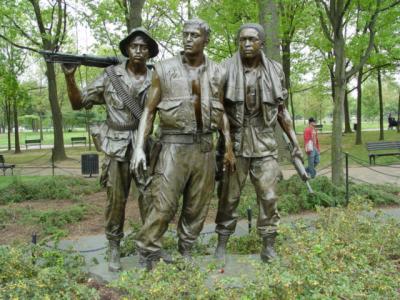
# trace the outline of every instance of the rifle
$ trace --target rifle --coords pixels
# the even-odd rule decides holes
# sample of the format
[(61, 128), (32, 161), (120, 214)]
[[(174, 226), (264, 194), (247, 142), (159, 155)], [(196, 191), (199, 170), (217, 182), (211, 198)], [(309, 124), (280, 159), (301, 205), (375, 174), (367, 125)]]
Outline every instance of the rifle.
[[(309, 180), (309, 177), (307, 173), (303, 164), (303, 163), (299, 157), (293, 156), (292, 158), (292, 162), (297, 172), (300, 177), (305, 183), (310, 194), (314, 194), (314, 192), (311, 187), (308, 180)], [(283, 132), (283, 137), (288, 146), (290, 152), (291, 154), (294, 148), (287, 135)]]
[(94, 67), (105, 68), (112, 65), (116, 65), (122, 62), (118, 57), (102, 57), (87, 55), (85, 54), (81, 55), (77, 55), (62, 53), (58, 53), (50, 51), (43, 50), (38, 51), (43, 55), (46, 62), (53, 63), (61, 63), (81, 65)]

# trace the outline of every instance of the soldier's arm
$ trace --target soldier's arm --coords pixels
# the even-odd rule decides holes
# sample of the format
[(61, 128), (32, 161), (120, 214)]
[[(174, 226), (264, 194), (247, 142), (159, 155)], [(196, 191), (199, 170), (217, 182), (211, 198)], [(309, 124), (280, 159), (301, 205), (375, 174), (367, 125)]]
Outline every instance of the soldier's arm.
[(292, 120), (290, 116), (288, 111), (283, 103), (280, 103), (278, 107), (278, 116), (277, 116), (279, 124), (288, 137), (290, 141), (293, 146), (293, 151), (291, 154), (300, 158), (303, 159), (302, 150), (301, 152), (300, 147), (294, 130), (292, 124)]
[(81, 92), (76, 83), (74, 74), (77, 68), (77, 65), (69, 64), (62, 64), (62, 69), (65, 75), (66, 82), (68, 95), (71, 105), (73, 110), (79, 110), (83, 107), (83, 103), (82, 99)]
[(90, 85), (85, 88), (83, 92), (81, 91), (76, 83), (74, 74), (78, 65), (70, 64), (62, 64), (62, 69), (65, 75), (67, 86), (67, 90), (70, 102), (73, 110), (79, 110), (82, 108), (90, 109), (93, 105), (100, 104), (98, 105), (105, 104), (104, 92), (105, 86), (105, 81), (107, 76), (105, 72), (104, 72), (93, 81)]
[(144, 146), (146, 141), (148, 137), (151, 133), (156, 113), (157, 106), (161, 100), (161, 89), (160, 80), (158, 75), (156, 71), (154, 71), (152, 77), (152, 83), (148, 93), (148, 99), (145, 106), (139, 125), (138, 129), (137, 142), (135, 152), (133, 158), (133, 167), (136, 171), (142, 163), (144, 170), (146, 167), (146, 162), (144, 150)]
[[(231, 172), (235, 171), (235, 163), (236, 163), (234, 154), (233, 150), (233, 146), (230, 134), (230, 129), (229, 120), (225, 112), (224, 111), (220, 126), (220, 130), (222, 133), (224, 137), (225, 147), (224, 160), (224, 164), (225, 168), (228, 167), (228, 168)], [(224, 104), (224, 94), (221, 88), (220, 97), (220, 101), (223, 106)]]

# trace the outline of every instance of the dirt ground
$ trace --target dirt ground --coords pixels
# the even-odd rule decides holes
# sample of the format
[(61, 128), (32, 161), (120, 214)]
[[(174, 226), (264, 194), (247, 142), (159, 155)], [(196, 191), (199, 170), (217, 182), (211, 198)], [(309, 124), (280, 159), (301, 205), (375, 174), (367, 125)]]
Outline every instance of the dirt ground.
[[(68, 235), (62, 239), (76, 239), (82, 236), (94, 235), (104, 233), (104, 211), (106, 203), (106, 191), (83, 196), (83, 200), (79, 202), (68, 200), (38, 200), (12, 204), (8, 206), (10, 209), (21, 208), (43, 211), (54, 210), (63, 210), (78, 203), (84, 203), (88, 205), (89, 209), (83, 220), (68, 225), (64, 228), (68, 230)], [(18, 223), (18, 215), (15, 215), (13, 219), (2, 228), (0, 228), (0, 244), (11, 244), (17, 242), (30, 242), (35, 231), (38, 235), (38, 240), (44, 237), (40, 235), (40, 230), (39, 226), (22, 224)], [(139, 210), (137, 201), (130, 197), (127, 203), (126, 212), (125, 225), (127, 226), (129, 221), (136, 223), (141, 223)], [(207, 218), (206, 223), (213, 223), (217, 212), (210, 205), (210, 210)], [(177, 215), (172, 222), (176, 223), (180, 215)]]

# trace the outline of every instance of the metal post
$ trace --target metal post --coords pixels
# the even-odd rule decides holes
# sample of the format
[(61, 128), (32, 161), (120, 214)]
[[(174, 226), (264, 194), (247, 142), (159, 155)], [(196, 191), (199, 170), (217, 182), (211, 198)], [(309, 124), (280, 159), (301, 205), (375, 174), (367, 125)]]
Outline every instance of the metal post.
[(348, 206), (349, 200), (349, 175), (348, 158), (348, 154), (349, 153), (345, 152), (345, 159), (346, 175), (346, 183), (345, 181), (346, 187), (346, 204), (344, 205)]
[(32, 235), (32, 242), (35, 246), (37, 243), (37, 236), (36, 232), (33, 232)]
[(252, 223), (251, 225), (252, 221), (252, 210), (249, 206), (247, 210), (248, 224), (248, 230), (249, 234), (251, 233)]

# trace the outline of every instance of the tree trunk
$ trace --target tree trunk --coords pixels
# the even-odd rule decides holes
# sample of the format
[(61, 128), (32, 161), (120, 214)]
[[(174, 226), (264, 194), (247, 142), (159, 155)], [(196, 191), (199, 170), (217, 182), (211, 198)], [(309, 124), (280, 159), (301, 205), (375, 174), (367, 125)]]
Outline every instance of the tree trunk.
[[(288, 40), (283, 40), (282, 43), (282, 65), (283, 71), (285, 75), (285, 86), (287, 90), (290, 96), (291, 90), (291, 42)], [(287, 106), (288, 108), (290, 98), (289, 96), (285, 101), (286, 108)], [(293, 119), (293, 124), (294, 122), (294, 117)]]
[[(279, 20), (278, 9), (277, 5), (276, 0), (258, 0), (259, 8), (259, 22), (264, 29), (265, 33), (265, 38), (264, 51), (267, 57), (281, 63), (282, 59), (280, 53), (279, 27)], [(290, 161), (291, 159), (287, 146), (283, 137), (283, 131), (279, 124), (275, 128), (275, 136), (278, 146), (278, 155), (280, 162), (285, 160)]]
[(17, 100), (18, 99), (14, 98), (13, 103), (13, 108), (14, 126), (14, 137), (15, 149), (14, 153), (16, 154), (21, 153), (19, 135), (19, 128), (18, 117), (17, 104)]
[(361, 68), (358, 73), (357, 80), (357, 117), (356, 115), (357, 123), (356, 137), (355, 144), (357, 145), (361, 145), (362, 143), (362, 133), (361, 135), (362, 122), (361, 117), (362, 119), (362, 86), (363, 68)]
[(331, 92), (332, 100), (335, 101), (335, 74), (333, 69), (329, 68), (330, 79), (331, 87)]
[(6, 118), (7, 126), (7, 137), (8, 147), (8, 151), (11, 151), (11, 130), (12, 132), (11, 125), (11, 107), (10, 103), (7, 98), (5, 101)]
[(281, 62), (280, 49), (280, 41), (278, 36), (279, 32), (279, 20), (278, 9), (277, 5), (276, 0), (259, 0), (259, 22), (263, 27), (266, 35), (265, 40), (264, 50), (268, 58)]
[(379, 101), (379, 105), (380, 117), (379, 115), (380, 121), (380, 129), (379, 140), (384, 140), (384, 131), (383, 108), (383, 100), (382, 87), (381, 74), (381, 70), (378, 66), (377, 72), (378, 90)]
[(128, 5), (126, 15), (128, 33), (134, 28), (138, 27), (142, 25), (142, 16), (141, 18), (142, 11), (145, 1), (146, 0), (126, 0), (128, 1)]
[(85, 122), (88, 138), (88, 139), (89, 150), (91, 150), (91, 137), (90, 126), (90, 122), (88, 114), (88, 112), (89, 111), (85, 110)]
[(351, 121), (349, 108), (348, 97), (348, 92), (346, 89), (345, 93), (344, 104), (344, 123), (345, 127), (344, 132), (347, 133), (352, 133), (351, 125)]
[(334, 79), (335, 79), (333, 92), (334, 96), (333, 121), (332, 128), (331, 146), (332, 182), (336, 185), (341, 185), (344, 180), (342, 149), (342, 137), (343, 115), (343, 108), (346, 84), (345, 67), (345, 43), (341, 28), (335, 31), (334, 45), (335, 63)]
[(398, 105), (398, 109), (397, 124), (397, 132), (400, 133), (400, 89), (399, 92)]
[(40, 139), (43, 143), (43, 118), (41, 113), (39, 113), (39, 127), (40, 135)]
[(293, 94), (291, 90), (289, 92), (289, 98), (291, 110), (292, 116), (292, 122), (294, 131), (296, 132), (296, 127), (295, 122), (296, 118), (294, 106), (293, 99)]
[(61, 160), (66, 159), (66, 155), (64, 145), (63, 131), (62, 122), (62, 116), (58, 101), (57, 92), (56, 77), (54, 68), (54, 64), (50, 63), (46, 63), (47, 70), (46, 73), (48, 80), (48, 95), (51, 109), (52, 113), (53, 129), (54, 139), (54, 160)]

